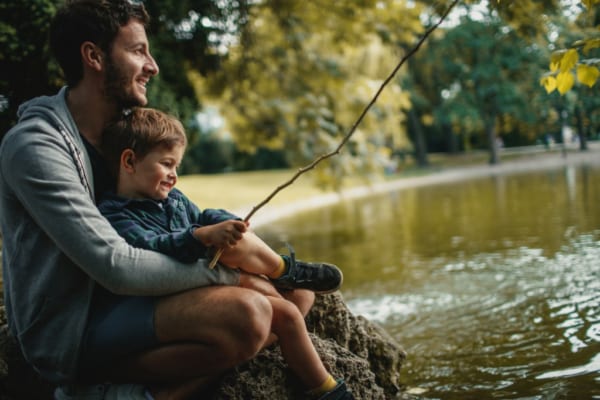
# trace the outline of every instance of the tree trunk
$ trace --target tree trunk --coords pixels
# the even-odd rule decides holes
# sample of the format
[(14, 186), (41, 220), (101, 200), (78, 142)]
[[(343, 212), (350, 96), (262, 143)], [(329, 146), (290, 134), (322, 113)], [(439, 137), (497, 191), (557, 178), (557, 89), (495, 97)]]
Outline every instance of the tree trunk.
[(498, 164), (500, 162), (499, 155), (499, 148), (500, 146), (499, 141), (499, 137), (497, 137), (496, 131), (495, 116), (490, 118), (487, 124), (486, 129), (488, 144), (490, 152), (490, 156), (489, 163), (492, 165)]
[(422, 128), (417, 115), (413, 107), (409, 112), (409, 120), (414, 135), (415, 157), (418, 167), (424, 167), (429, 165), (427, 155), (427, 151), (426, 144)]
[(582, 152), (588, 149), (586, 133), (584, 127), (583, 118), (583, 113), (581, 108), (578, 104), (575, 108), (575, 115), (577, 128), (577, 132), (579, 141), (579, 148)]
[(443, 128), (442, 128), (445, 133), (446, 137), (446, 145), (447, 151), (451, 154), (455, 154), (459, 152), (459, 136), (455, 134), (452, 130), (451, 126), (448, 124), (444, 124)]

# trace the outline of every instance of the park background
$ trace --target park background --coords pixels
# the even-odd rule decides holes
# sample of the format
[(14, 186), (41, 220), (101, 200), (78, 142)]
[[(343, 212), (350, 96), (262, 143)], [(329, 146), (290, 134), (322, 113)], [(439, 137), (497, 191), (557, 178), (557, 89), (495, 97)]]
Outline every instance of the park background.
[[(145, 0), (152, 19), (148, 39), (162, 72), (148, 84), (149, 104), (178, 116), (185, 124), (190, 144), (180, 171), (180, 188), (202, 207), (225, 207), (243, 215), (303, 166), (336, 148), (390, 72), (454, 3), (453, 10), (392, 79), (339, 154), (323, 162), (283, 190), (252, 218), (251, 224), (271, 239), (288, 239), (308, 258), (320, 256), (342, 261), (348, 278), (343, 292), (357, 311), (368, 300), (378, 304), (376, 312), (393, 311), (385, 325), (410, 352), (404, 374), (410, 392), (423, 398), (597, 398), (599, 359), (597, 268), (591, 259), (598, 255), (597, 175), (599, 116), (597, 88), (599, 2), (594, 0), (458, 1), (371, 0), (345, 1)], [(542, 166), (550, 170), (543, 178), (552, 191), (530, 197), (534, 205), (510, 221), (487, 221), (484, 233), (512, 243), (515, 247), (486, 253), (478, 249), (474, 259), (464, 259), (470, 248), (467, 238), (448, 231), (450, 241), (463, 241), (458, 260), (448, 261), (438, 247), (426, 249), (434, 256), (412, 267), (408, 259), (393, 268), (375, 258), (355, 267), (357, 255), (337, 258), (347, 243), (355, 240), (347, 231), (368, 231), (369, 227), (347, 227), (333, 239), (318, 231), (302, 236), (311, 224), (320, 224), (319, 231), (331, 230), (340, 211), (319, 211), (316, 218), (304, 213), (288, 222), (290, 215), (337, 202), (344, 204), (340, 215), (351, 217), (347, 210), (387, 209), (383, 202), (348, 206), (345, 200), (358, 192), (361, 196), (436, 177), (492, 177), (496, 189), (518, 196), (535, 185), (499, 175), (535, 169)], [(6, 0), (0, 6), (0, 135), (15, 123), (17, 106), (31, 97), (54, 93), (65, 82), (46, 45), (47, 26), (60, 0)], [(554, 234), (564, 240), (553, 249), (519, 247), (518, 237), (502, 238), (498, 226), (531, 232), (523, 223), (528, 213), (546, 220), (561, 219), (562, 203), (568, 203), (570, 212)], [(447, 224), (425, 220), (458, 191), (471, 192), (458, 184), (434, 192), (409, 192), (415, 199), (435, 198), (424, 213), (406, 199), (398, 214), (409, 220), (407, 204), (424, 220), (398, 226), (396, 230), (425, 228), (425, 239), (453, 226), (454, 213)], [(474, 201), (463, 205), (472, 216), (486, 208), (491, 215), (502, 193), (489, 194), (476, 186)], [(401, 291), (417, 290), (424, 306), (417, 317), (398, 308), (411, 303)], [(505, 298), (519, 284), (526, 288), (539, 284), (546, 297)], [(411, 244), (403, 239), (375, 252), (389, 256)], [(309, 239), (338, 244), (325, 253)], [(363, 282), (363, 273), (380, 269), (370, 282)], [(376, 302), (378, 297), (395, 299), (391, 307)], [(475, 303), (459, 302), (472, 289)], [(436, 294), (450, 292), (438, 305)], [(549, 232), (537, 231), (538, 243)], [(413, 274), (425, 280), (405, 280)], [(405, 196), (392, 193), (393, 201)], [(527, 195), (517, 199), (525, 205)]]
[[(152, 19), (148, 32), (152, 51), (162, 72), (148, 84), (149, 104), (178, 116), (185, 123), (190, 143), (180, 174), (199, 174), (296, 168), (335, 148), (390, 72), (452, 5), (452, 12), (390, 81), (340, 154), (319, 166), (310, 179), (320, 188), (342, 188), (348, 178), (363, 177), (366, 181), (383, 173), (392, 173), (412, 162), (421, 167), (430, 164), (430, 153), (460, 154), (485, 149), (492, 163), (500, 162), (498, 149), (540, 144), (577, 142), (585, 150), (588, 140), (597, 138), (600, 120), (597, 91), (597, 26), (600, 19), (597, 0), (491, 1), (433, 1), (375, 0), (330, 2), (325, 0), (296, 1), (200, 0), (144, 0)], [(16, 110), (23, 101), (42, 94), (51, 94), (64, 84), (59, 67), (48, 52), (47, 36), (50, 19), (61, 0), (4, 0), (0, 6), (0, 131), (3, 135), (16, 120)]]

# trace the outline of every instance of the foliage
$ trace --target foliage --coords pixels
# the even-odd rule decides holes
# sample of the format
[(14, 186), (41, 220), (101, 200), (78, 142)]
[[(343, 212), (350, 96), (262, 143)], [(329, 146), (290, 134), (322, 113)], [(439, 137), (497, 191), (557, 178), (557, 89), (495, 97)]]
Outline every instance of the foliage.
[(598, 52), (593, 50), (600, 48), (600, 38), (597, 34), (600, 23), (600, 0), (582, 0), (581, 2), (587, 9), (587, 15), (585, 12), (579, 17), (580, 25), (591, 25), (596, 29), (588, 30), (581, 27), (577, 30), (581, 32), (582, 37), (573, 42), (569, 47), (558, 50), (553, 53), (550, 60), (550, 72), (545, 74), (540, 81), (548, 93), (550, 93), (556, 90), (563, 95), (572, 89), (577, 81), (578, 82), (589, 87), (594, 86), (600, 77), (600, 58), (597, 57)]
[(539, 110), (535, 108), (535, 76), (540, 71), (543, 54), (538, 46), (526, 43), (518, 37), (516, 31), (503, 25), (499, 19), (489, 16), (487, 20), (475, 21), (466, 16), (458, 24), (430, 42), (428, 46), (415, 60), (420, 67), (411, 71), (421, 101), (416, 105), (424, 119), (429, 118), (428, 124), (437, 126), (437, 131), (462, 137), (462, 148), (492, 146), (496, 135), (502, 135), (518, 130), (534, 137), (538, 134), (536, 127), (538, 121), (535, 117)]
[[(242, 29), (239, 46), (233, 47), (219, 74), (209, 76), (211, 93), (220, 96), (227, 121), (238, 146), (251, 153), (261, 144), (273, 149), (284, 149), (290, 165), (303, 165), (320, 155), (332, 151), (358, 116), (385, 76), (399, 59), (396, 49), (400, 43), (413, 42), (416, 35), (423, 30), (419, 20), (420, 7), (409, 6), (407, 2), (389, 1), (333, 2), (323, 0), (297, 1), (263, 1), (252, 7), (247, 24)], [(402, 127), (402, 109), (409, 107), (408, 94), (395, 85), (382, 96), (345, 151), (316, 173), (324, 184), (340, 184), (342, 176), (351, 172), (376, 170), (387, 157), (389, 145), (404, 147), (409, 146)]]
[[(351, 2), (333, 2), (326, 0), (143, 0), (152, 17), (149, 33), (152, 51), (162, 71), (149, 85), (150, 105), (171, 112), (184, 120), (191, 141), (183, 172), (217, 171), (229, 168), (280, 167), (302, 165), (335, 147), (389, 72), (423, 32), (452, 1), (366, 0)], [(366, 176), (381, 169), (393, 154), (413, 151), (415, 138), (408, 116), (416, 116), (434, 149), (481, 147), (487, 141), (482, 134), (492, 126), (511, 143), (528, 143), (562, 123), (580, 123), (592, 133), (598, 124), (597, 105), (590, 88), (598, 80), (597, 31), (599, 0), (577, 0), (588, 12), (564, 16), (563, 0), (488, 1), (486, 23), (464, 20), (457, 25), (450, 25), (417, 57), (383, 93), (345, 150), (313, 174), (323, 186), (340, 185), (343, 177), (360, 171)], [(63, 0), (4, 0), (0, 5), (0, 129), (4, 133), (15, 120), (17, 105), (31, 97), (55, 92), (63, 83), (59, 69), (48, 53), (46, 36), (51, 15)], [(206, 133), (195, 121), (196, 113), (207, 105), (219, 106), (228, 123), (222, 131)], [(568, 90), (575, 96), (546, 95), (539, 87), (540, 63), (551, 59), (552, 69), (542, 81), (562, 94)], [(481, 8), (482, 0), (462, 0), (458, 12), (464, 16)], [(544, 51), (549, 45), (558, 50), (552, 57)], [(560, 116), (567, 111), (567, 121)]]
[(56, 78), (58, 69), (56, 64), (51, 62), (46, 44), (50, 20), (56, 9), (57, 0), (3, 0), (0, 4), (0, 70), (2, 74), (0, 81), (0, 138), (15, 121), (17, 108), (23, 101), (41, 94), (53, 93), (60, 84)]
[[(178, 1), (164, 0), (148, 0), (143, 1), (152, 18), (149, 33), (152, 51), (160, 66), (161, 74), (149, 84), (149, 101), (152, 106), (166, 110), (180, 117), (188, 126), (192, 144), (197, 138), (197, 132), (190, 123), (200, 104), (186, 71), (191, 70), (209, 71), (218, 68), (220, 56), (214, 49), (221, 47), (223, 38), (235, 31), (244, 18), (245, 1), (193, 0)], [(23, 101), (36, 96), (55, 93), (64, 82), (60, 70), (49, 54), (47, 43), (48, 28), (52, 16), (63, 0), (6, 0), (0, 3), (0, 68), (3, 72), (0, 82), (0, 130), (3, 134), (15, 121), (17, 108)]]

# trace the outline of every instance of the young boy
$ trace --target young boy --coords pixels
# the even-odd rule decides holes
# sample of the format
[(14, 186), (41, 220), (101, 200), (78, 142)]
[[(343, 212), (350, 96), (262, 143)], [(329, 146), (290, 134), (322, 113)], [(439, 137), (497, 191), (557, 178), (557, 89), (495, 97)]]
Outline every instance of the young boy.
[[(341, 271), (333, 265), (309, 263), (295, 260), (293, 252), (290, 257), (277, 254), (250, 230), (245, 222), (224, 210), (209, 209), (201, 211), (178, 190), (174, 188), (177, 181), (176, 170), (182, 159), (187, 142), (182, 124), (176, 119), (157, 110), (145, 108), (135, 108), (105, 129), (102, 139), (104, 155), (116, 179), (116, 193), (107, 193), (99, 203), (99, 208), (119, 233), (133, 246), (159, 251), (185, 262), (191, 262), (203, 257), (210, 257), (209, 250), (214, 247), (225, 249), (219, 261), (226, 266), (265, 276), (280, 290), (307, 289), (320, 293), (336, 291), (343, 281)], [(342, 380), (337, 381), (327, 372), (310, 339), (302, 315), (296, 306), (281, 297), (267, 296), (272, 306), (272, 332), (279, 340), (283, 355), (290, 367), (307, 387), (312, 397), (324, 399), (353, 399)]]

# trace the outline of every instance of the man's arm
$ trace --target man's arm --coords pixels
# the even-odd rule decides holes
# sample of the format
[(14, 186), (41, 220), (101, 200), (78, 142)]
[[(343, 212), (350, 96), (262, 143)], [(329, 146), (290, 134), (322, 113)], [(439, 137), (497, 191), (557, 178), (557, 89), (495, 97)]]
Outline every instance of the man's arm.
[(0, 162), (2, 175), (26, 211), (45, 234), (77, 265), (100, 284), (113, 292), (132, 295), (160, 295), (212, 284), (238, 284), (238, 275), (227, 269), (220, 269), (214, 272), (206, 268), (206, 260), (201, 260), (192, 267), (175, 261), (164, 255), (130, 246), (116, 232), (98, 210), (83, 186), (73, 160), (62, 138), (55, 132), (46, 132), (49, 128), (45, 127), (38, 130), (5, 138), (4, 149)]

